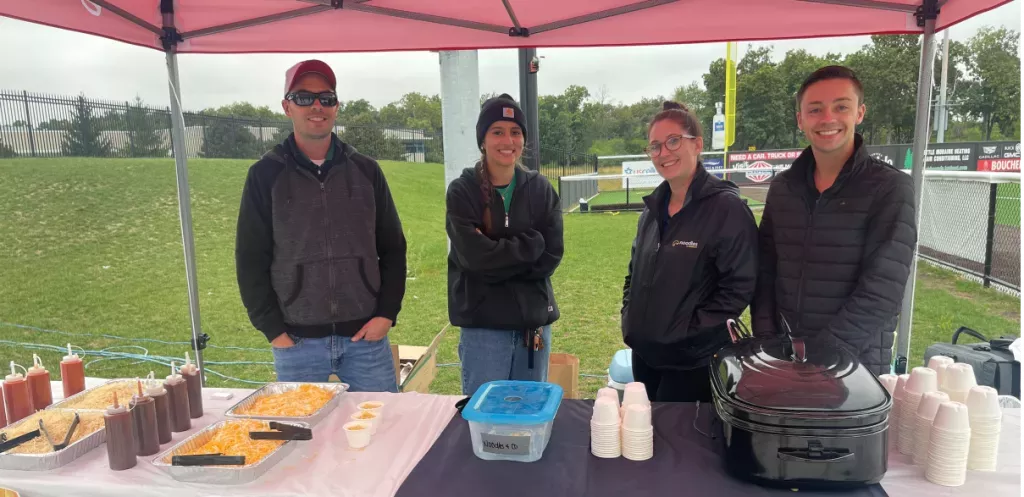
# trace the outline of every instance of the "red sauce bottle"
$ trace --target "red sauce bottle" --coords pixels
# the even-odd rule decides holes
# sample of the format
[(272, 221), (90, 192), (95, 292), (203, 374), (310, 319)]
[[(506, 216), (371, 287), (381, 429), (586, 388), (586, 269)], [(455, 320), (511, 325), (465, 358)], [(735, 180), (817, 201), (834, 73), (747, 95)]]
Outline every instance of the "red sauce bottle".
[(60, 367), (64, 398), (66, 398), (85, 390), (85, 382), (84, 363), (78, 355), (72, 353), (71, 344), (67, 343), (67, 349), (68, 353), (60, 363)]
[(4, 401), (4, 397), (2, 389), (0, 389), (0, 428), (7, 426), (7, 420), (5, 412), (6, 412)]
[(123, 406), (118, 405), (117, 397), (115, 392), (112, 406), (108, 407), (104, 414), (104, 422), (106, 433), (106, 440), (108, 459), (110, 469), (117, 471), (128, 469), (136, 466), (137, 462), (136, 448), (134, 439), (132, 418), (128, 410)]
[(173, 361), (171, 364), (171, 375), (167, 376), (164, 386), (167, 392), (171, 425), (172, 432), (183, 432), (191, 429), (191, 422), (187, 387), (182, 375), (175, 373), (175, 367)]
[(191, 363), (188, 351), (185, 356), (186, 360), (185, 364), (180, 368), (180, 372), (186, 383), (191, 418), (199, 418), (203, 416), (202, 382), (198, 367)]
[(11, 374), (6, 376), (2, 389), (4, 393), (4, 397), (8, 420), (11, 424), (30, 415), (34, 412), (31, 394), (28, 383), (24, 376), (15, 370), (16, 364), (11, 360)]
[(33, 354), (33, 366), (27, 370), (27, 379), (33, 402), (33, 407), (35, 411), (42, 410), (53, 403), (52, 395), (50, 374), (41, 363), (41, 360), (38, 355)]

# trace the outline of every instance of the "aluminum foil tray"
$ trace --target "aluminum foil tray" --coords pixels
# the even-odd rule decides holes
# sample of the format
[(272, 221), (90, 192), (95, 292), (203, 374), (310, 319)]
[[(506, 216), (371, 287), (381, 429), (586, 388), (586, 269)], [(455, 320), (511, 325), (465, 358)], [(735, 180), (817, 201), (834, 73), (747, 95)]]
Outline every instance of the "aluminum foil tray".
[[(225, 418), (275, 420), (289, 422), (301, 422), (308, 423), (311, 427), (314, 426), (327, 416), (338, 404), (341, 396), (350, 386), (345, 383), (309, 383), (287, 382), (275, 382), (265, 385), (237, 403), (225, 412)], [(271, 416), (251, 414), (240, 414), (238, 411), (249, 406), (261, 397), (293, 390), (304, 384), (311, 384), (328, 390), (334, 393), (331, 399), (318, 410), (309, 416), (301, 417), (293, 417)]]
[[(256, 480), (262, 476), (271, 468), (282, 460), (295, 449), (298, 442), (294, 441), (287, 441), (266, 457), (257, 463), (244, 466), (173, 466), (170, 459), (173, 455), (200, 447), (211, 439), (217, 430), (232, 420), (222, 420), (203, 429), (156, 456), (151, 463), (156, 467), (165, 472), (177, 481), (212, 484), (233, 485), (249, 483)], [(307, 423), (295, 422), (288, 423), (306, 428), (310, 427)]]
[[(113, 384), (121, 384), (136, 387), (137, 383), (136, 379), (121, 378), (123, 379), (113, 379), (106, 382), (101, 385), (88, 389), (56, 402), (47, 407), (47, 409), (72, 409), (82, 411), (89, 411), (96, 412), (105, 411), (106, 408), (85, 408), (73, 407), (74, 404), (97, 390)], [(127, 406), (132, 399), (129, 397), (123, 399), (119, 397), (119, 404)]]
[[(0, 453), (0, 469), (9, 470), (44, 471), (51, 470), (64, 466), (105, 442), (105, 429), (102, 428), (72, 443), (62, 450), (41, 454)], [(36, 418), (26, 418), (8, 426), (7, 428), (15, 427), (22, 423), (33, 421)], [(54, 437), (59, 436), (51, 433)]]

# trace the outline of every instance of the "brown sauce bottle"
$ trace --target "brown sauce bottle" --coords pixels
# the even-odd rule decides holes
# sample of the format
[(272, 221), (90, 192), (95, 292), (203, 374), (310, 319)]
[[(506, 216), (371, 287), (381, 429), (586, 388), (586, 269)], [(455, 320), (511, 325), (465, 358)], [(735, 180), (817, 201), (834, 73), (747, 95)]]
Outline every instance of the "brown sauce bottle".
[(191, 423), (189, 401), (187, 391), (187, 386), (181, 374), (175, 373), (175, 367), (173, 361), (171, 364), (171, 374), (167, 376), (164, 384), (167, 394), (172, 432), (183, 432), (191, 429)]
[(118, 471), (134, 467), (137, 463), (137, 453), (133, 430), (133, 424), (130, 412), (123, 406), (118, 405), (116, 394), (114, 392), (113, 405), (108, 407), (104, 414), (104, 423), (106, 434), (106, 441), (109, 466), (111, 470)]
[(138, 389), (138, 394), (134, 396), (130, 405), (131, 409), (132, 420), (136, 435), (135, 444), (137, 456), (145, 456), (156, 454), (159, 450), (158, 432), (155, 403), (154, 399), (144, 393), (141, 381), (137, 379)]
[(157, 421), (158, 441), (161, 444), (166, 444), (172, 440), (172, 434), (169, 407), (167, 393), (164, 387), (153, 380), (154, 375), (151, 370), (145, 393), (154, 400)]
[(190, 417), (193, 418), (203, 417), (202, 382), (198, 367), (191, 363), (188, 352), (186, 352), (186, 362), (180, 369), (180, 373), (186, 382), (188, 399), (189, 399)]

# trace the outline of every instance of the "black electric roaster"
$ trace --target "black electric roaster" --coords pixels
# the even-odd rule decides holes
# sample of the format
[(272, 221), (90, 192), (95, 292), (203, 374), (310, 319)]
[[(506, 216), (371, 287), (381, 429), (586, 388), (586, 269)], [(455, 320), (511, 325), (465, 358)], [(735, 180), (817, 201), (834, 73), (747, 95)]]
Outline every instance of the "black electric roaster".
[(849, 352), (839, 347), (807, 348), (801, 339), (787, 336), (737, 339), (734, 334), (734, 342), (717, 353), (710, 367), (714, 404), (722, 426), (727, 471), (734, 476), (763, 485), (800, 488), (840, 488), (879, 483), (887, 469), (888, 429), (892, 398), (878, 380)]

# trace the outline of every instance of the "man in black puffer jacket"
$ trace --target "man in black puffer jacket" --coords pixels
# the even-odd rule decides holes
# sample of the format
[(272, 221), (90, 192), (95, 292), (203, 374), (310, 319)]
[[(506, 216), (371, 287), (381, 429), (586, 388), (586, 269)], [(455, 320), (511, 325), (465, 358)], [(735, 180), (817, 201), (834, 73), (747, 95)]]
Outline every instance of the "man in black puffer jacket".
[(785, 332), (783, 318), (795, 337), (804, 337), (810, 347), (844, 346), (875, 374), (890, 373), (894, 335), (917, 239), (913, 183), (909, 175), (869, 156), (861, 136), (854, 131), (864, 116), (863, 91), (852, 70), (833, 65), (816, 71), (805, 81), (797, 95), (797, 122), (811, 144), (786, 172), (780, 173), (771, 184), (760, 226), (760, 257), (758, 287), (752, 307), (753, 332), (760, 337)]

